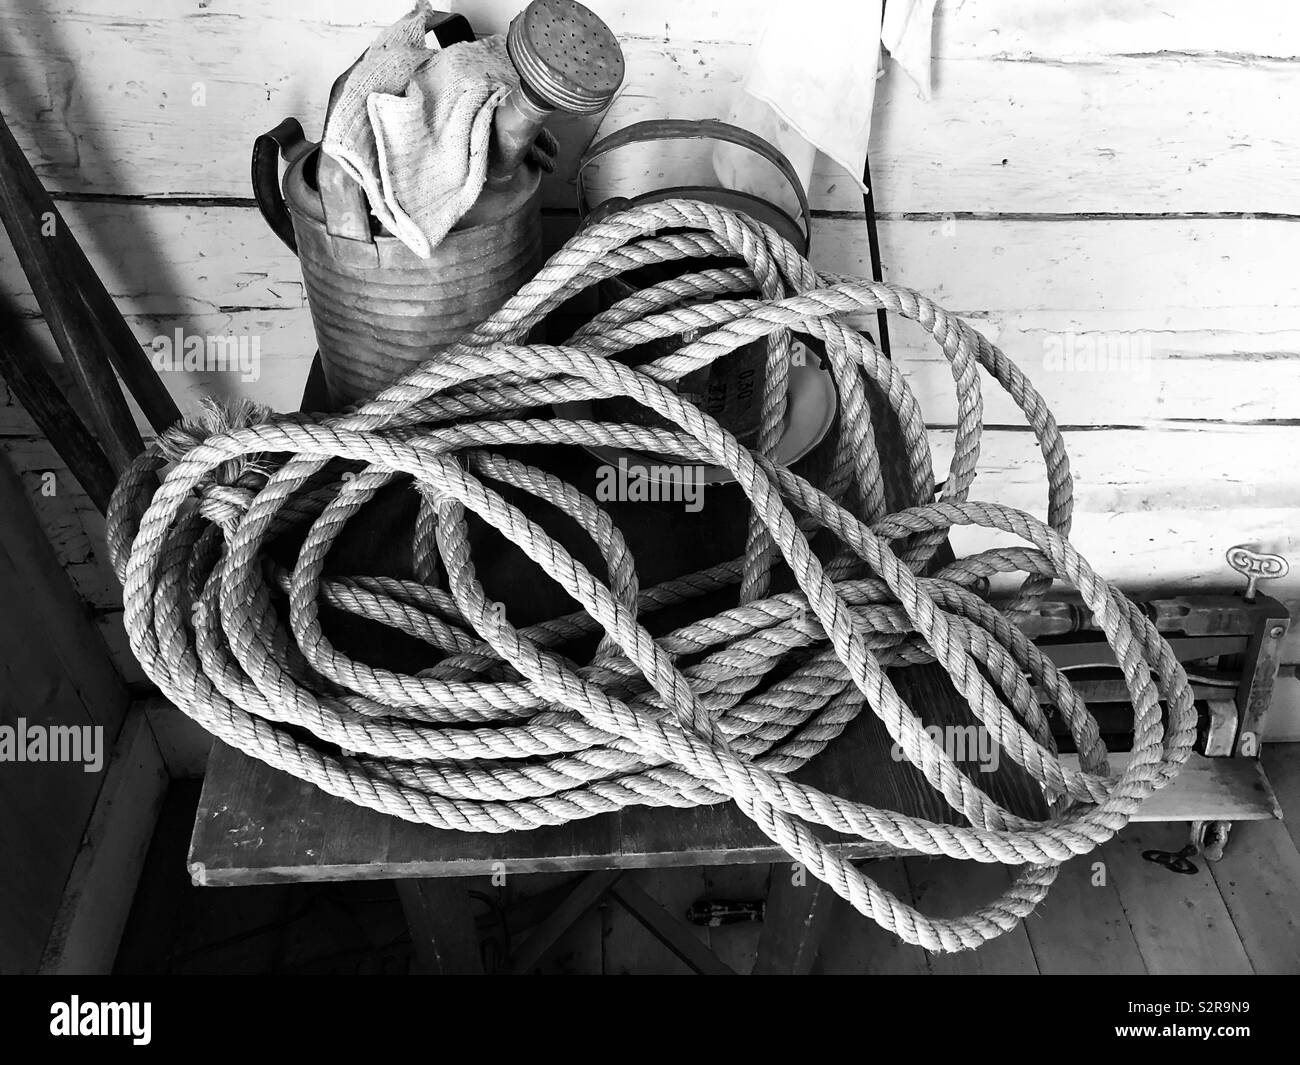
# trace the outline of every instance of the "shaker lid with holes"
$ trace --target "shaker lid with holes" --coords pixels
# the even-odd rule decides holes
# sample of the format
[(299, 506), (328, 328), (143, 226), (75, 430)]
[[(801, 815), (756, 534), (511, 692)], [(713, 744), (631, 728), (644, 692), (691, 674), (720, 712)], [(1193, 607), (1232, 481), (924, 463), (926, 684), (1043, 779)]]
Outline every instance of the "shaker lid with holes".
[(544, 105), (576, 114), (596, 113), (608, 106), (624, 77), (624, 59), (616, 38), (603, 21), (583, 5), (570, 0), (535, 0), (511, 22), (507, 36), (507, 50), (524, 83)]

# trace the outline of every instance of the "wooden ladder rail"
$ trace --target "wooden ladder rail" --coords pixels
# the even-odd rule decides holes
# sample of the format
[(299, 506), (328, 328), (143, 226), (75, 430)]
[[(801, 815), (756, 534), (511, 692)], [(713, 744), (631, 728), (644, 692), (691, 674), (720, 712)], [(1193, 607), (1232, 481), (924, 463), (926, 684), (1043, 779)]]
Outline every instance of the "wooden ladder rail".
[(155, 431), (160, 432), (181, 418), (178, 408), (18, 144), (4, 118), (0, 114), (0, 216), (50, 332), (89, 415), (88, 427), (67, 399), (20, 328), (20, 316), (11, 308), (4, 309), (0, 342), (0, 371), (102, 513), (106, 508), (113, 482), (143, 449), (143, 441), (118, 382), (119, 374)]

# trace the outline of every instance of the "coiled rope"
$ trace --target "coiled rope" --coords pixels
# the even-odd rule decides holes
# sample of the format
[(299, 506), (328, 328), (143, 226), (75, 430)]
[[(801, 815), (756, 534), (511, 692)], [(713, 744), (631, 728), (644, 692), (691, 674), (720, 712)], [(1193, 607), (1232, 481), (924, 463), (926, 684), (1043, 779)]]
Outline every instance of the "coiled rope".
[[(706, 203), (677, 199), (623, 212), (574, 236), (508, 304), (454, 346), (359, 407), (336, 416), (245, 416), (213, 433), (191, 422), (172, 429), (125, 473), (112, 501), (107, 530), (133, 652), (163, 693), (216, 737), (340, 798), (441, 829), (506, 832), (562, 823), (640, 804), (682, 807), (731, 801), (796, 860), (879, 925), (932, 952), (971, 948), (1012, 928), (1043, 899), (1061, 863), (1110, 839), (1187, 758), (1194, 738), (1193, 693), (1172, 651), (1137, 607), (1099, 577), (1068, 542), (1072, 488), (1062, 439), (1043, 400), (1007, 356), (962, 322), (909, 289), (816, 271), (769, 227)], [(558, 444), (619, 447), (727, 468), (748, 498), (751, 526), (743, 558), (644, 590), (623, 536), (595, 501), (545, 471), (492, 450), (503, 445)], [(1069, 682), (1015, 625), (1056, 578), (1075, 586), (1116, 655), (1134, 704), (1133, 754), (1122, 776), (1111, 777), (1096, 723)], [(1032, 822), (996, 805), (927, 732), (887, 678), (888, 666), (937, 660), (1001, 750), (1040, 782), (1051, 816)], [(789, 778), (867, 707), (966, 825), (936, 823), (829, 794)], [(1007, 893), (963, 918), (928, 918), (883, 889), (814, 834), (816, 826), (898, 850), (1019, 866)], [(1048, 474), (1047, 522), (1006, 506), (967, 500), (980, 449), (980, 366), (1015, 399), (1037, 437)], [(954, 457), (938, 500), (922, 414), (901, 372), (845, 319), (882, 308), (921, 324), (950, 361), (959, 404)], [(819, 339), (841, 403), (833, 472), (822, 489), (771, 460), (786, 402), (792, 331)], [(420, 579), (322, 577), (324, 561), (345, 523), (394, 479), (410, 479), (422, 497), (413, 540)], [(582, 607), (574, 614), (518, 629), (481, 588), (467, 534), (468, 510), (511, 539)], [(761, 432), (752, 452), (667, 384), (760, 337), (769, 343)], [(597, 316), (562, 347), (521, 343), (535, 323), (586, 286), (647, 264), (721, 256), (746, 265), (697, 271), (644, 289)], [(321, 603), (415, 634), (443, 656), (417, 675), (397, 673), (347, 658), (325, 638), (317, 614)], [(910, 506), (889, 512), (868, 402), (869, 389), (885, 399), (902, 431)], [(569, 516), (597, 545), (607, 572), (593, 574), (493, 485), (515, 487)], [(540, 405), (628, 396), (665, 419), (672, 428), (526, 415)], [(739, 605), (654, 638), (639, 621), (647, 612), (739, 583)], [(991, 549), (922, 575), (952, 526), (996, 528), (1024, 543)], [(613, 357), (644, 342), (690, 331), (699, 338), (670, 355), (632, 369)], [(1060, 714), (1081, 752), (1078, 770), (1059, 760), (1045, 713)], [(274, 565), (266, 548), (278, 535), (308, 527), (292, 571)], [(988, 577), (1025, 573), (1019, 595), (997, 607), (987, 599)], [(590, 632), (603, 635), (591, 660), (573, 663), (556, 648)], [(839, 554), (823, 565), (808, 542), (819, 529), (838, 538)], [(769, 577), (778, 562), (789, 568), (798, 590), (770, 595)]]

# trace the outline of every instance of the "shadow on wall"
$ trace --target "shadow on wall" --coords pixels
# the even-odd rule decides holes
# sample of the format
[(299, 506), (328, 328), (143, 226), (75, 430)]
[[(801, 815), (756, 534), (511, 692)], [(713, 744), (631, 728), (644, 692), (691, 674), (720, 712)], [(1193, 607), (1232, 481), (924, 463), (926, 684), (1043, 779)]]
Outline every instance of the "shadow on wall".
[[(0, 109), (92, 264), (120, 261), (127, 249), (103, 243), (103, 236), (92, 227), (76, 224), (75, 213), (67, 210), (64, 202), (92, 193), (132, 198), (133, 175), (111, 149), (113, 129), (100, 112), (96, 102), (115, 90), (100, 80), (105, 73), (84, 64), (59, 17), (51, 14), (42, 0), (17, 0), (17, 10), (9, 20), (21, 29), (10, 41), (23, 43), (5, 56), (9, 70), (0, 89)], [(151, 258), (156, 264), (153, 283), (160, 292), (180, 292), (180, 281), (170, 265), (169, 249), (159, 244), (147, 225), (136, 228), (130, 256)], [(127, 322), (146, 351), (154, 335), (179, 329), (189, 334), (193, 321), (180, 314)], [(138, 70), (145, 73), (155, 65), (142, 55)], [(12, 254), (6, 241), (0, 254)]]

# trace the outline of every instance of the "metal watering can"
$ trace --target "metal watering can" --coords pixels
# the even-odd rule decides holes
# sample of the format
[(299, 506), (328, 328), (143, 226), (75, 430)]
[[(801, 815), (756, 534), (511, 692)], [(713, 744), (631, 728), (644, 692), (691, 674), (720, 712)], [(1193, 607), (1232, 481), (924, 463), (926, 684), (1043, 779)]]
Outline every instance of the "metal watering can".
[[(558, 111), (591, 114), (607, 107), (623, 78), (624, 62), (617, 40), (600, 18), (572, 0), (534, 0), (510, 25), (506, 46), (522, 83), (495, 112), (488, 178), (478, 200), (427, 259), (421, 259), (373, 219), (364, 192), (319, 145), (306, 140), (300, 122), (290, 117), (254, 141), (251, 181), (257, 202), (269, 226), (299, 258), (331, 405), (339, 409), (372, 394), (426, 360), (500, 307), (541, 266), (540, 170), (527, 159), (529, 149), (545, 122)], [(463, 15), (435, 13), (425, 26), (443, 48), (475, 37)], [(331, 107), (347, 79), (347, 71), (334, 83)], [(280, 186), (279, 159), (288, 163)]]

